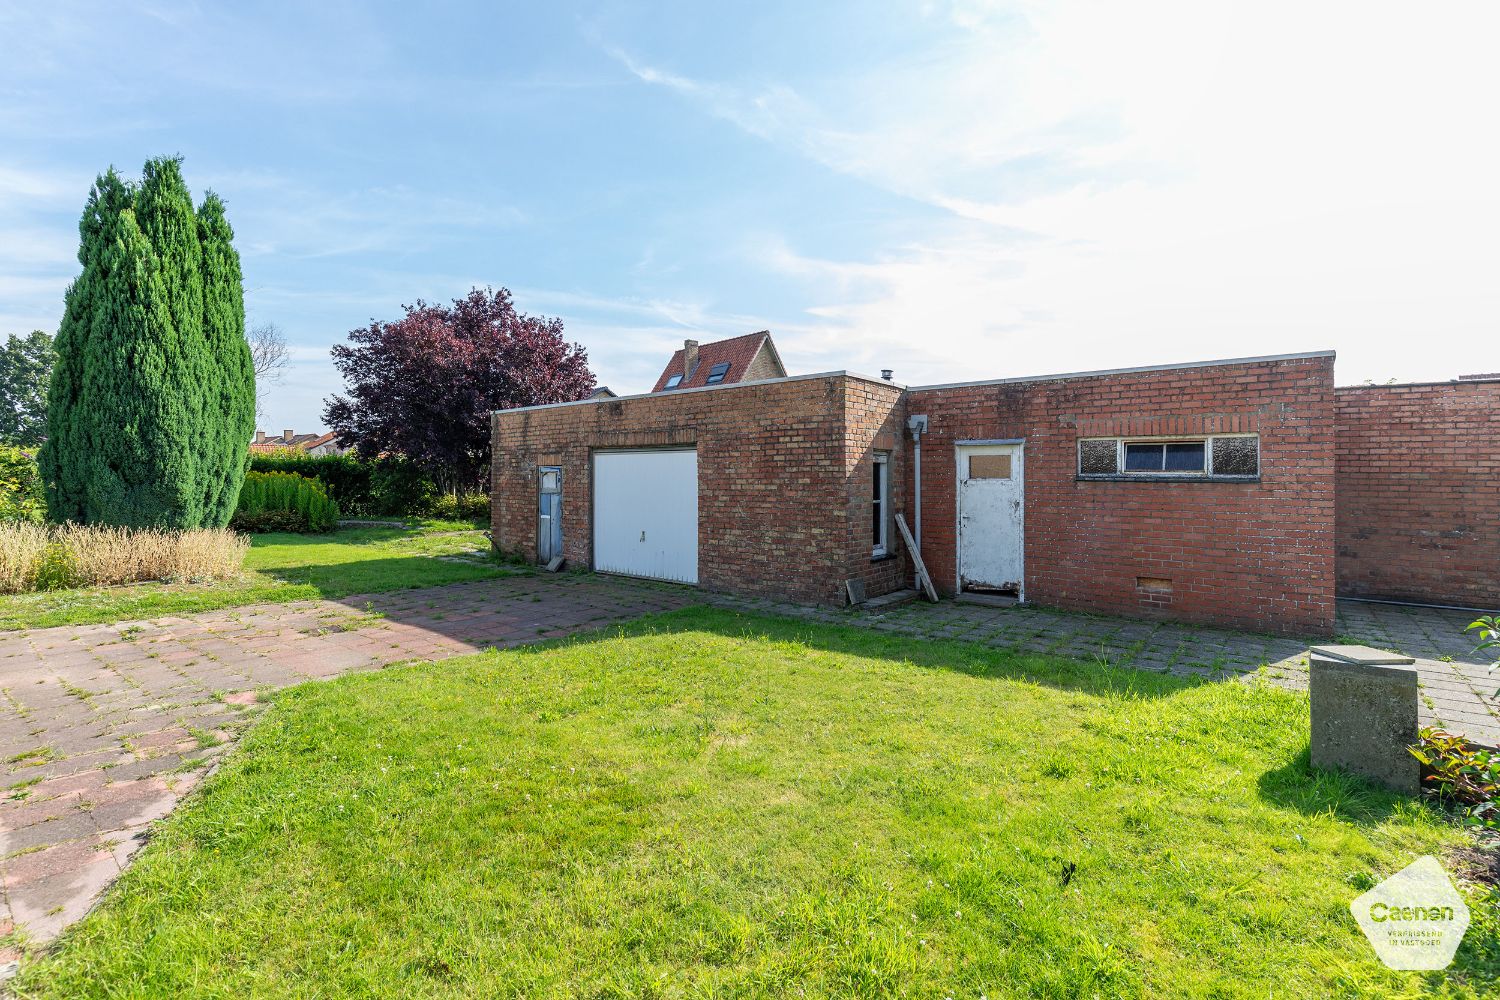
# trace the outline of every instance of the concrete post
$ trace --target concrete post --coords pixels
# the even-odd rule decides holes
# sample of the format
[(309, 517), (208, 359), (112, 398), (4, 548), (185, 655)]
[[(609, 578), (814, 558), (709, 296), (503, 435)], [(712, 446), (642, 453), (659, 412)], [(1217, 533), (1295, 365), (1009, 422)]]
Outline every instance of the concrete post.
[(1313, 646), (1309, 652), (1311, 711), (1311, 763), (1314, 768), (1338, 768), (1403, 793), (1416, 794), (1420, 791), (1420, 766), (1408, 749), (1418, 741), (1418, 677), (1413, 658), (1363, 646)]

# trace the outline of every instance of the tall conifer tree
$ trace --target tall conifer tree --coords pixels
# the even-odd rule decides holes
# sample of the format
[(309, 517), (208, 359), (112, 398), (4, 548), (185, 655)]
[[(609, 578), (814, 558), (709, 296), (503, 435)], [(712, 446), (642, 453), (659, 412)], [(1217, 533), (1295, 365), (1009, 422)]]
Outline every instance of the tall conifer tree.
[(134, 198), (128, 186), (111, 168), (95, 180), (79, 225), (80, 239), (78, 258), (83, 270), (66, 291), (64, 312), (55, 343), (57, 353), (48, 393), (46, 441), (38, 456), (40, 474), (44, 480), (49, 514), (54, 521), (84, 521), (90, 445), (85, 424), (84, 369), (94, 310), (103, 295), (99, 288), (104, 281), (104, 253), (107, 240), (111, 238), (121, 212), (130, 206)]
[(247, 444), (255, 430), (255, 373), (251, 350), (246, 338), (241, 267), (222, 199), (209, 191), (196, 216), (201, 247), (204, 300), (203, 325), (209, 356), (216, 369), (209, 405), (218, 418), (209, 425), (218, 436), (211, 440), (206, 432), (203, 444), (204, 457), (213, 461), (217, 474), (208, 478), (204, 517), (207, 523), (224, 524), (232, 517), (248, 462)]
[[(149, 161), (140, 189), (131, 188), (111, 170), (97, 180), (80, 225), (82, 273), (70, 288), (57, 342), (58, 358), (49, 395), (48, 439), (40, 456), (51, 518), (89, 523), (188, 528), (226, 524), (242, 479), (251, 430), (241, 413), (255, 404), (253, 382), (242, 377), (243, 311), (236, 257), (232, 282), (213, 276), (215, 318), (205, 325), (204, 251), (199, 223), (176, 158)], [(216, 274), (233, 251), (225, 221), (211, 251)], [(222, 206), (215, 197), (212, 213), (222, 220)], [(238, 448), (228, 444), (238, 434)]]

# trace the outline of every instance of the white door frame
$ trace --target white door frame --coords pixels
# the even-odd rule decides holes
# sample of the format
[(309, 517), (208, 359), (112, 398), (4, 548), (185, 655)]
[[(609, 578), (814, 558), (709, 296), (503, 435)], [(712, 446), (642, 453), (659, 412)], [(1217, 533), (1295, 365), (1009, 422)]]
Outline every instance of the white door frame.
[(1000, 446), (1013, 446), (1022, 458), (1021, 464), (1022, 474), (1021, 490), (1023, 499), (1020, 552), (1021, 568), (1017, 600), (1025, 602), (1026, 570), (1025, 518), (1024, 500), (1026, 488), (1025, 461), (1024, 456), (1025, 438), (1007, 439), (965, 439), (956, 441), (954, 445), (955, 478), (954, 487), (955, 576), (954, 580), (955, 594), (963, 593), (962, 486), (965, 478), (964, 462), (967, 449)]

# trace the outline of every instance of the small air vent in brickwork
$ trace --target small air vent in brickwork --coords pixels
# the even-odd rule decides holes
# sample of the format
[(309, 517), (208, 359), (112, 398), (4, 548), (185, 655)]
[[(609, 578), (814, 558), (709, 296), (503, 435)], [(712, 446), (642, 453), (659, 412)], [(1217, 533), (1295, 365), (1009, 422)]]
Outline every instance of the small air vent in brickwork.
[(1172, 601), (1173, 589), (1172, 580), (1168, 578), (1146, 577), (1137, 577), (1136, 586), (1137, 594), (1142, 607), (1161, 609), (1170, 608)]

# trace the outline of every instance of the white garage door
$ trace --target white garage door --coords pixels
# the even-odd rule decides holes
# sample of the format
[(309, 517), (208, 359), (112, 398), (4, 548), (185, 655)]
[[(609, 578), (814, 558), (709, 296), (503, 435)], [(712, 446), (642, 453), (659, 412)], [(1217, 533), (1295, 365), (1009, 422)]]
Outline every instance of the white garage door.
[(696, 449), (643, 451), (597, 452), (594, 457), (594, 566), (595, 570), (696, 584), (698, 580), (698, 482)]

